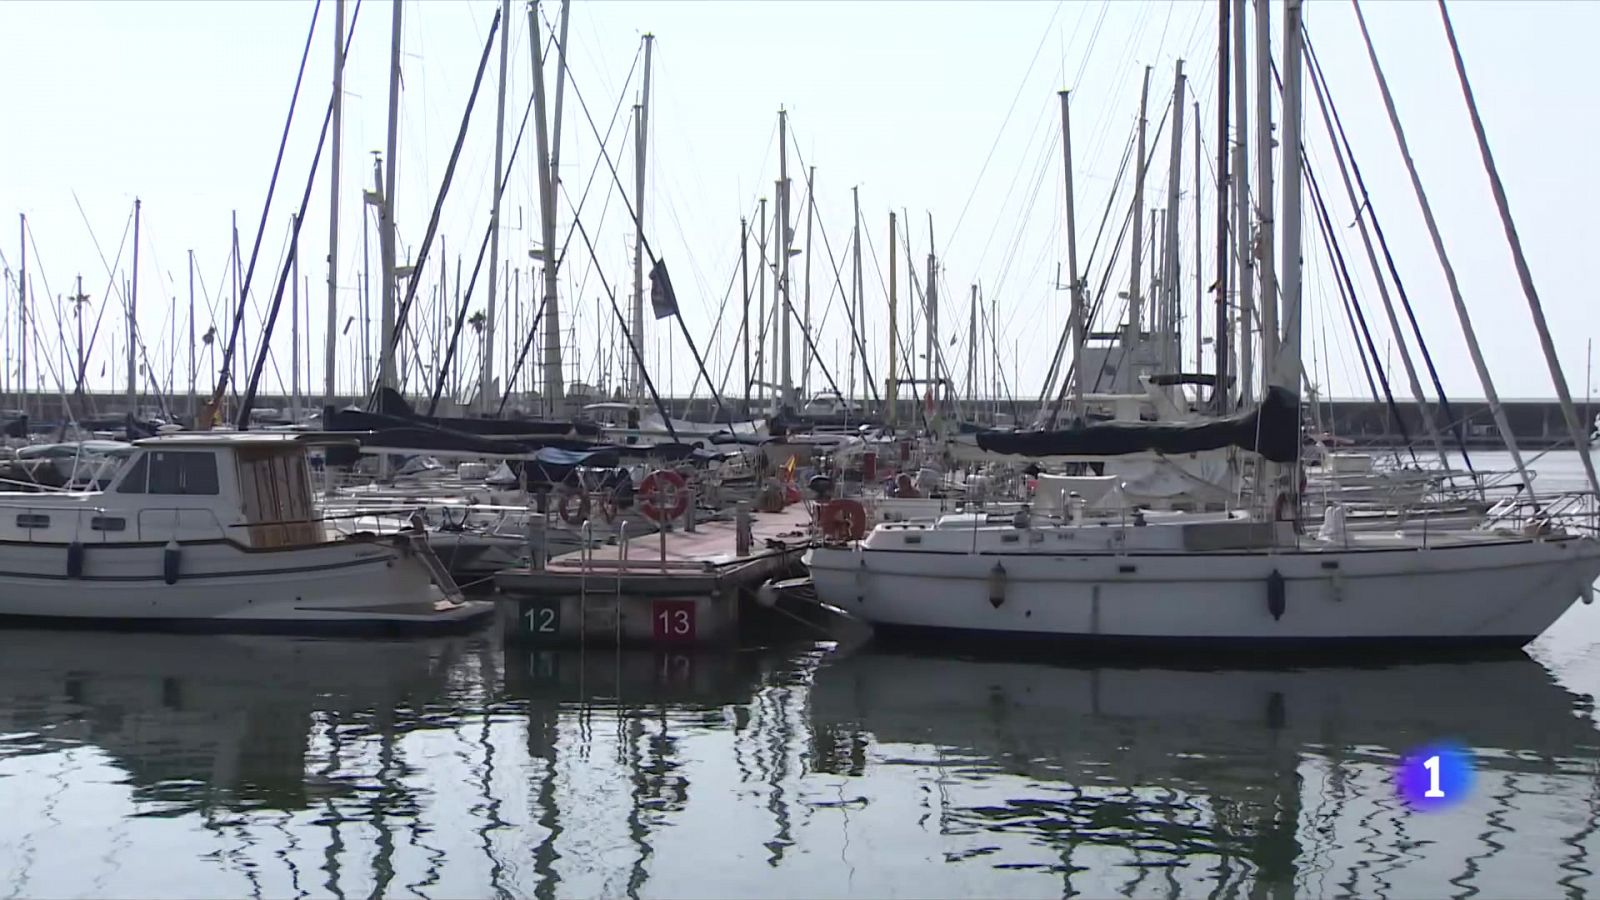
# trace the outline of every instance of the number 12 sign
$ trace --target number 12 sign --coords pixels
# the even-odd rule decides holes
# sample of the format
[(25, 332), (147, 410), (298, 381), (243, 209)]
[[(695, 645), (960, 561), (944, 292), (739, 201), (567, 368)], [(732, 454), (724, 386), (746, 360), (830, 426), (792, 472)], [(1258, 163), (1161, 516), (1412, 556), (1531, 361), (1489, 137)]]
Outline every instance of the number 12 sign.
[(655, 600), (652, 609), (652, 632), (654, 640), (664, 642), (694, 642), (696, 635), (696, 609), (694, 600)]

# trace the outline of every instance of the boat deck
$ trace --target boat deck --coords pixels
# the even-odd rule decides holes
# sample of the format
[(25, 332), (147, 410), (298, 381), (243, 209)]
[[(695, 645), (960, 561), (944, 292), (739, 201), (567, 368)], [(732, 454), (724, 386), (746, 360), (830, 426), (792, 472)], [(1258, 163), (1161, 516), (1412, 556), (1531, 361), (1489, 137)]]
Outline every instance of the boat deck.
[(706, 595), (740, 587), (753, 587), (796, 561), (811, 541), (811, 514), (805, 504), (795, 504), (778, 513), (751, 512), (751, 550), (747, 556), (738, 556), (736, 524), (732, 516), (698, 523), (692, 532), (684, 530), (680, 521), (673, 529), (552, 557), (542, 569), (520, 567), (503, 570), (496, 575), (497, 586), (507, 594), (558, 594), (601, 593), (654, 596)]

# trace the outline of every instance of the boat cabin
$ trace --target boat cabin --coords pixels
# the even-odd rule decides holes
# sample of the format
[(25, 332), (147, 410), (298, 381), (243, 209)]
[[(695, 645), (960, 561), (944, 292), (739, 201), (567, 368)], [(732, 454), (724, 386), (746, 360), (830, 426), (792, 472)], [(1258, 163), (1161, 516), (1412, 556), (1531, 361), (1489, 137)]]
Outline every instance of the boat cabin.
[(862, 407), (854, 401), (843, 397), (836, 390), (823, 390), (814, 395), (800, 410), (801, 414), (811, 416), (833, 416), (858, 415), (862, 413)]
[(638, 429), (641, 415), (637, 407), (632, 404), (614, 401), (589, 404), (581, 408), (581, 417), (604, 428), (613, 429)]
[(226, 539), (255, 549), (320, 543), (327, 540), (327, 530), (317, 517), (306, 451), (312, 434), (199, 432), (173, 434), (139, 441), (127, 450), (122, 467), (102, 491), (59, 493), (0, 493), (0, 540), (54, 543), (105, 543)]

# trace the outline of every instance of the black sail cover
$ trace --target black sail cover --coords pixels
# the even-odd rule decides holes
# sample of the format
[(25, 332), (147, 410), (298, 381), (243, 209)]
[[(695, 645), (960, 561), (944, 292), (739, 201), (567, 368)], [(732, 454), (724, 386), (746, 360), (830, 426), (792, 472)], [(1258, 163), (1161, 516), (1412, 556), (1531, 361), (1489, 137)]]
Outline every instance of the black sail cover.
[(1298, 397), (1284, 388), (1272, 385), (1257, 408), (1226, 417), (1179, 423), (1151, 422), (1098, 422), (1061, 430), (1016, 432), (988, 431), (976, 435), (978, 447), (986, 451), (1033, 457), (1061, 455), (1112, 456), (1143, 452), (1177, 455), (1233, 447), (1257, 453), (1272, 462), (1287, 463), (1297, 460), (1301, 443), (1301, 422)]

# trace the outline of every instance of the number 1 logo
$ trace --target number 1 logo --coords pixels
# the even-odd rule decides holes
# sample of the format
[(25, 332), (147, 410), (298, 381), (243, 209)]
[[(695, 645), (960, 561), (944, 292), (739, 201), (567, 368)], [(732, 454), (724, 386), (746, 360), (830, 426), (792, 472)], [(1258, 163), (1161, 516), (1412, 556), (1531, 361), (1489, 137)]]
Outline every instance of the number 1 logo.
[(1396, 792), (1413, 809), (1424, 812), (1444, 809), (1464, 800), (1470, 795), (1474, 777), (1472, 755), (1465, 748), (1442, 743), (1424, 747), (1402, 755), (1395, 773)]
[(1445, 798), (1446, 794), (1440, 787), (1440, 777), (1439, 770), (1441, 758), (1437, 755), (1433, 755), (1424, 762), (1424, 768), (1428, 770), (1429, 776), (1429, 787), (1424, 793), (1424, 798), (1435, 799)]

